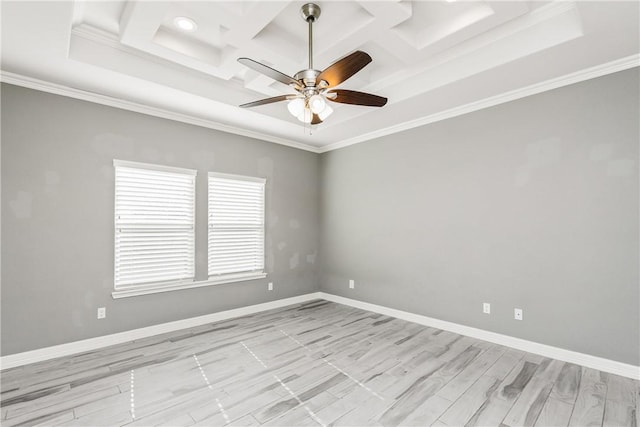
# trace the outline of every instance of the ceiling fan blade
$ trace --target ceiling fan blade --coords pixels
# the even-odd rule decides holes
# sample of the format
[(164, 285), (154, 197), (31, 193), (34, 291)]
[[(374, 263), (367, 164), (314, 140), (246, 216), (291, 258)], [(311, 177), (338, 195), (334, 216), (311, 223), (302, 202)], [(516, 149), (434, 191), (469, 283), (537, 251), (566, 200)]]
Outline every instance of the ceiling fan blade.
[(238, 58), (238, 62), (254, 70), (275, 80), (287, 85), (291, 85), (300, 86), (299, 82), (291, 77), (266, 65), (248, 58), (242, 57)]
[(367, 93), (341, 89), (330, 90), (326, 95), (327, 99), (334, 102), (348, 104), (377, 107), (383, 107), (387, 102), (387, 98)]
[(316, 85), (320, 85), (323, 80), (328, 83), (328, 87), (333, 87), (345, 81), (363, 68), (372, 61), (372, 58), (366, 53), (362, 51), (357, 51), (339, 60), (321, 72), (316, 79)]
[(260, 100), (240, 105), (241, 108), (246, 108), (258, 106), (286, 100), (296, 98), (299, 96), (297, 95), (281, 95), (279, 96), (273, 97)]
[(312, 117), (312, 119), (311, 124), (314, 125), (319, 124), (323, 122), (318, 115), (314, 113)]

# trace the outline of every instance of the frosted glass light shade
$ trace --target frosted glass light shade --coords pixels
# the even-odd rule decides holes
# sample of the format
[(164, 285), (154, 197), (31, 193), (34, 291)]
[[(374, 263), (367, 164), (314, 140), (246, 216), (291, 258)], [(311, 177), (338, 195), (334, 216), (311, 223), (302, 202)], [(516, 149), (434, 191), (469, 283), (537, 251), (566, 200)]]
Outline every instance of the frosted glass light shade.
[(321, 95), (317, 94), (312, 96), (309, 99), (309, 107), (313, 113), (318, 114), (323, 111), (326, 105), (326, 101), (325, 100)]
[(287, 107), (289, 111), (293, 116), (297, 117), (302, 113), (305, 108), (304, 102), (303, 99), (299, 98), (295, 98), (288, 103)]
[(304, 123), (311, 123), (312, 119), (312, 113), (310, 109), (306, 108), (304, 108), (302, 112), (298, 115), (298, 120), (299, 120)]
[(329, 115), (333, 113), (333, 109), (327, 104), (326, 104), (324, 109), (319, 113), (318, 112), (318, 117), (322, 120), (324, 121)]

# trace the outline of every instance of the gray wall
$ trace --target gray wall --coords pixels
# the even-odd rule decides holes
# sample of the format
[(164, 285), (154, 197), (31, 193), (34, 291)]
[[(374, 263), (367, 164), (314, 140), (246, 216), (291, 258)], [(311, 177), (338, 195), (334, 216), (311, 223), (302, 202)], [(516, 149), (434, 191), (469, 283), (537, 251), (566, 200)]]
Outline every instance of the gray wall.
[[(318, 271), (316, 262), (319, 224), (319, 156), (313, 153), (216, 131), (8, 85), (2, 85), (2, 231), (1, 347), (3, 355), (34, 349), (307, 293), (317, 290)], [(114, 158), (197, 169), (197, 279), (206, 279), (206, 173), (211, 171), (267, 177), (267, 209), (266, 262), (268, 277), (260, 280), (113, 300), (113, 240)], [(102, 306), (107, 308), (107, 319), (96, 320), (96, 308)], [(274, 281), (275, 291), (267, 292), (267, 281)]]
[[(321, 237), (322, 291), (628, 363), (639, 365), (639, 204), (638, 166), (639, 76), (636, 68), (541, 94), (322, 155)], [(524, 310), (524, 321), (512, 320), (515, 306)], [(482, 315), (482, 302), (492, 303), (492, 315)], [(348, 289), (348, 279), (356, 280), (355, 290)]]
[[(319, 290), (633, 364), (639, 364), (639, 296), (638, 69), (618, 73), (354, 146), (319, 155), (256, 140), (3, 84), (2, 89), (2, 247), (1, 342), (3, 355), (220, 311)], [(267, 177), (267, 279), (115, 300), (110, 297), (113, 285), (113, 158), (197, 169), (198, 280), (206, 276), (206, 174), (209, 170)], [(524, 308), (524, 321), (513, 321), (513, 307)], [(107, 319), (96, 320), (96, 307), (107, 307)], [(482, 302), (492, 302), (492, 315), (481, 314)], [(348, 279), (356, 279), (356, 289), (348, 290)], [(266, 290), (268, 280), (276, 283), (273, 293)]]

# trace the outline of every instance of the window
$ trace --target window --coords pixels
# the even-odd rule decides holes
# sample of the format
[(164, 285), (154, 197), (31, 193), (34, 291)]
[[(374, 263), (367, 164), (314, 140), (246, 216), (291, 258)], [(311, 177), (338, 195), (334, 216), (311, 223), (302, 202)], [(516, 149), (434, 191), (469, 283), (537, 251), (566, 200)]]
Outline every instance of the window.
[(115, 172), (115, 246), (114, 297), (134, 295), (152, 292), (165, 286), (180, 283), (192, 283), (195, 275), (195, 187), (196, 171), (192, 170), (160, 166), (114, 160)]
[(214, 173), (208, 173), (208, 272), (211, 280), (222, 277), (244, 279), (264, 277), (264, 216), (265, 206), (264, 201), (265, 179)]

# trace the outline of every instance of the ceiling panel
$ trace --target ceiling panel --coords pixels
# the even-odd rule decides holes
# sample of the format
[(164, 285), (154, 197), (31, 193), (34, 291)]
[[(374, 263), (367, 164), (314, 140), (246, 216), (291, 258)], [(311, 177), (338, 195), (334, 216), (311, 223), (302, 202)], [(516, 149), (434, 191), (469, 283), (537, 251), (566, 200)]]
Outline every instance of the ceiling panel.
[[(551, 87), (564, 76), (594, 76), (593, 67), (610, 72), (622, 67), (637, 66), (639, 46), (639, 2), (501, 1), (330, 1), (318, 2), (323, 12), (314, 27), (314, 68), (320, 70), (356, 50), (367, 51), (374, 61), (339, 87), (378, 94), (389, 99), (387, 106), (379, 108), (332, 104), (335, 112), (323, 123), (310, 129), (288, 113), (285, 102), (240, 110), (238, 104), (294, 91), (290, 88), (236, 62), (238, 57), (249, 57), (290, 75), (308, 67), (308, 27), (299, 14), (303, 2), (291, 1), (153, 1), (79, 1), (35, 2), (3, 1), (2, 26), (2, 70), (5, 81), (11, 75), (14, 81), (40, 81), (41, 88), (51, 83), (150, 108), (182, 119), (274, 141), (320, 151), (355, 141), (360, 142), (485, 105), (496, 99), (511, 99), (513, 93), (527, 94), (534, 88)], [(198, 23), (196, 32), (183, 32), (174, 25), (174, 17), (186, 16)]]

